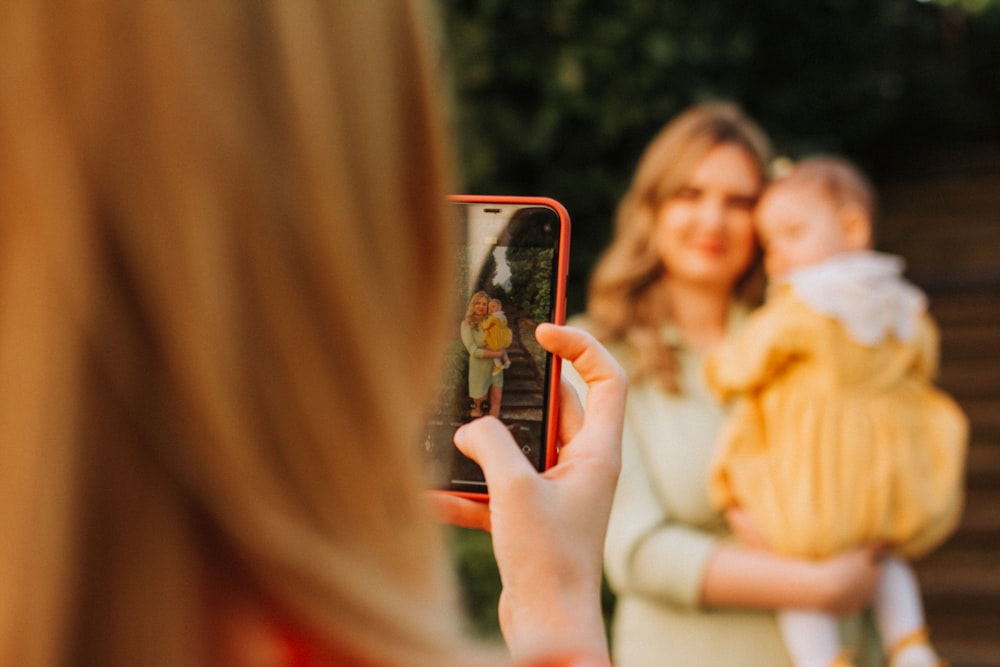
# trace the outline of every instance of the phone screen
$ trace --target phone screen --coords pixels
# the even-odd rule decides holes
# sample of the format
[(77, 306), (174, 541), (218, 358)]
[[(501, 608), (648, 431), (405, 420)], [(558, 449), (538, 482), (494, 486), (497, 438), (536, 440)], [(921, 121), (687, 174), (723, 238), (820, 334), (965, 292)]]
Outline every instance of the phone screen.
[(454, 338), (449, 343), (438, 396), (427, 420), (422, 446), (436, 488), (483, 498), (488, 493), (481, 468), (454, 447), (453, 433), (461, 425), (487, 414), (500, 418), (533, 466), (541, 472), (555, 460), (555, 434), (560, 362), (536, 342), (534, 330), (542, 322), (563, 323), (565, 316), (565, 277), (567, 272), (569, 217), (558, 202), (544, 198), (454, 196), (449, 200), (463, 239), (457, 249)]

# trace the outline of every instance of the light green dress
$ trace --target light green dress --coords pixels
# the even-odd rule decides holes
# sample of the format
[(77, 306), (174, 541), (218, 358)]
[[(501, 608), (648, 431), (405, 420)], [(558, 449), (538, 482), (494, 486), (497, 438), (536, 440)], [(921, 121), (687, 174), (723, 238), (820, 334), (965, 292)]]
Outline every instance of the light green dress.
[[(721, 541), (733, 539), (721, 514), (708, 501), (708, 470), (726, 414), (706, 388), (702, 376), (702, 357), (668, 329), (661, 332), (677, 352), (684, 395), (671, 396), (652, 381), (630, 384), (626, 407), (622, 468), (611, 516), (605, 549), (605, 573), (617, 601), (612, 627), (612, 646), (616, 667), (668, 666), (676, 667), (782, 667), (790, 665), (773, 612), (702, 606), (699, 595), (709, 560)], [(845, 625), (845, 642), (853, 643), (867, 632), (858, 619)], [(626, 349), (612, 346), (611, 351), (628, 372), (631, 364)], [(733, 307), (729, 320), (730, 330), (745, 318), (745, 310)], [(583, 396), (584, 384), (571, 368), (565, 374)], [(858, 657), (858, 665), (878, 665)]]
[(469, 370), (468, 374), (469, 396), (477, 399), (486, 396), (491, 386), (503, 387), (503, 371), (493, 375), (494, 364), (492, 359), (483, 357), (483, 353), (486, 351), (485, 340), (486, 333), (479, 327), (473, 327), (463, 320), (460, 326), (461, 339), (469, 354)]

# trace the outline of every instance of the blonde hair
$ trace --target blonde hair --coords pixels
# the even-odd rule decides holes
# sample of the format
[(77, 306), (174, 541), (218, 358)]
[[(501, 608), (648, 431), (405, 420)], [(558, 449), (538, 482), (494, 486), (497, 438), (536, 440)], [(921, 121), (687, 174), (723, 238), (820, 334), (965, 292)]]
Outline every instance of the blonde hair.
[(480, 300), (485, 300), (489, 305), (490, 297), (485, 291), (476, 291), (471, 296), (467, 304), (464, 318), (464, 322), (474, 329), (481, 323), (477, 319), (474, 307), (476, 302)]
[(419, 275), (421, 293), (435, 303), (447, 301), (453, 240), (443, 197), (451, 178), (426, 17), (419, 0), (348, 2), (294, 1), (34, 0), (4, 4), (0, 17), (0, 505), (0, 664), (191, 665), (207, 662), (212, 649), (211, 591), (222, 584), (258, 597), (306, 635), (380, 664), (471, 664), (460, 651), (458, 604), (441, 536), (421, 498), (423, 476), (415, 452), (422, 407), (412, 397), (428, 395), (435, 376), (428, 356), (412, 354), (383, 322), (403, 316), (425, 335), (424, 349), (442, 348), (448, 319), (419, 306), (405, 288)]
[[(666, 270), (653, 242), (656, 214), (662, 204), (673, 196), (685, 183), (690, 174), (710, 151), (719, 145), (732, 144), (743, 148), (757, 165), (762, 178), (771, 153), (770, 144), (761, 129), (733, 104), (717, 102), (692, 107), (667, 124), (653, 139), (641, 158), (630, 186), (619, 205), (615, 217), (614, 238), (596, 266), (589, 286), (587, 315), (598, 336), (607, 343), (625, 342), (635, 358), (630, 373), (632, 380), (653, 376), (670, 392), (680, 393), (677, 363), (673, 353), (659, 335), (659, 328), (670, 319), (669, 303), (662, 287)], [(750, 303), (759, 302), (762, 286), (754, 264), (735, 289), (736, 295)]]

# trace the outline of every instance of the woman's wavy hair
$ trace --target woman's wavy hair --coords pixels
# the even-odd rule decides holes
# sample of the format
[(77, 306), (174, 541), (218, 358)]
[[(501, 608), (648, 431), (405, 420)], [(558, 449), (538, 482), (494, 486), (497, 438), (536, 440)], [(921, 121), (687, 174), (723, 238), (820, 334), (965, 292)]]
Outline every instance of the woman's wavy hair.
[(463, 321), (475, 330), (481, 323), (476, 321), (475, 316), (474, 308), (476, 301), (481, 299), (489, 302), (490, 298), (486, 291), (476, 291), (471, 296), (467, 304)]
[[(0, 519), (0, 664), (33, 667), (68, 664), (165, 666), (205, 664), (216, 642), (210, 600), (218, 587), (249, 594), (320, 645), (337, 646), (374, 664), (469, 664), (459, 649), (460, 615), (442, 534), (421, 498), (424, 479), (415, 447), (424, 406), (415, 397), (430, 395), (450, 319), (420, 304), (448, 302), (455, 239), (443, 198), (452, 180), (440, 98), (439, 55), (421, 0), (322, 1), (27, 0), (3, 3), (0, 15)], [(402, 344), (388, 321), (403, 321), (421, 334), (421, 354)]]
[[(625, 343), (630, 349), (633, 361), (630, 376), (633, 381), (652, 376), (671, 393), (680, 393), (677, 361), (669, 346), (660, 336), (660, 328), (671, 318), (669, 302), (662, 287), (666, 270), (653, 242), (657, 212), (684, 184), (690, 173), (713, 148), (723, 144), (733, 144), (743, 148), (758, 166), (763, 177), (772, 154), (770, 144), (764, 132), (733, 103), (715, 102), (692, 107), (667, 124), (653, 139), (641, 158), (630, 186), (617, 208), (613, 240), (595, 267), (589, 287), (587, 309), (588, 318), (598, 337), (607, 343)], [(752, 304), (760, 303), (763, 286), (758, 260), (734, 288), (734, 296)]]

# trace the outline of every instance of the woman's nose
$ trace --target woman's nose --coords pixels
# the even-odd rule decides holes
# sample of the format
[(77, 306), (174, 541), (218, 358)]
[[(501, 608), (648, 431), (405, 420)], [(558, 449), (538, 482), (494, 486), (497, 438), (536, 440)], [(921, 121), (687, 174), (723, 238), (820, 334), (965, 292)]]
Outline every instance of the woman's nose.
[(725, 218), (726, 213), (724, 204), (719, 198), (713, 197), (705, 197), (702, 201), (698, 211), (699, 217), (699, 223), (709, 228), (715, 228), (721, 226)]

